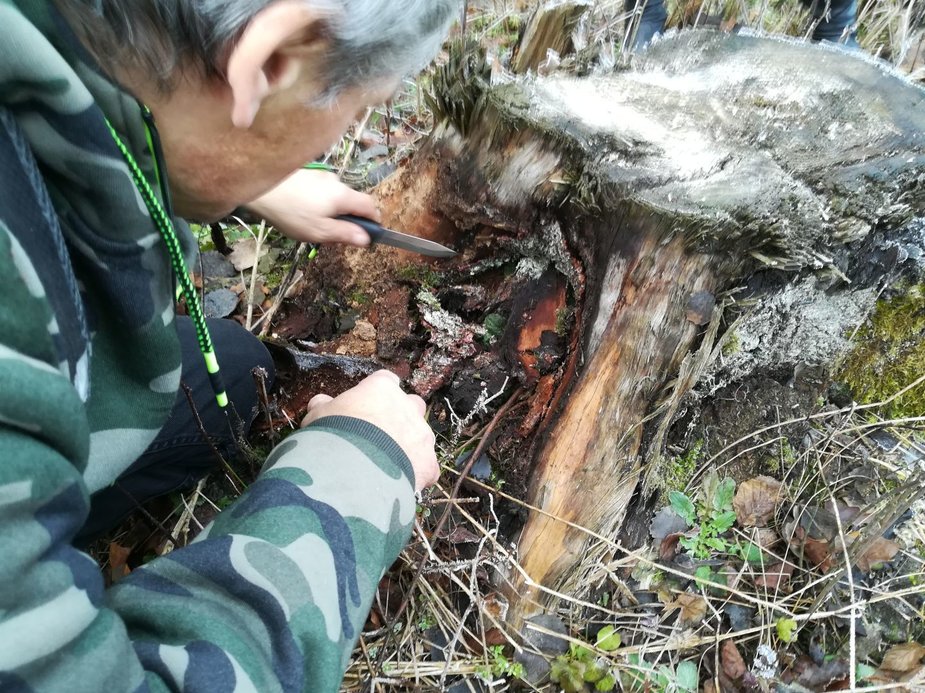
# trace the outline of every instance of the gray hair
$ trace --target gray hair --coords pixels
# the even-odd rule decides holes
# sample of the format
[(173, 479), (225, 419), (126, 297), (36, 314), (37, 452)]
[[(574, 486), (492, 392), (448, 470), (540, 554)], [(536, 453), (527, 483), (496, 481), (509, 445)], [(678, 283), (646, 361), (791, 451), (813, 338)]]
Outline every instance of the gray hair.
[[(253, 17), (275, 0), (56, 0), (57, 5), (105, 70), (121, 63), (143, 71), (164, 90), (169, 90), (181, 70), (193, 69), (207, 77), (219, 77), (229, 51)], [(422, 68), (434, 57), (462, 0), (303, 0), (309, 5), (317, 8), (325, 18), (323, 32), (330, 45), (326, 69), (327, 96), (332, 96), (347, 87), (356, 86), (381, 78), (401, 76)]]

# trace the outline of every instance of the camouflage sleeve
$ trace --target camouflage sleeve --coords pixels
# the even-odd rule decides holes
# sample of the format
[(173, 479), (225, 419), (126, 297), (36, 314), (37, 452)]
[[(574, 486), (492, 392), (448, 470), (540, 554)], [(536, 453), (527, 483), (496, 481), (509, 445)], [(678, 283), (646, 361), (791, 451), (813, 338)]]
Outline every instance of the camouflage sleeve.
[(144, 668), (181, 690), (337, 691), (381, 576), (407, 542), (415, 513), (412, 470), (409, 459), (385, 433), (364, 421), (343, 417), (328, 417), (291, 436), (273, 451), (260, 478), (190, 545), (137, 569), (111, 590), (109, 602), (125, 621)]
[(54, 320), (36, 273), (0, 218), (0, 277), (5, 278), (0, 310), (0, 585), (0, 690), (31, 691), (85, 690), (90, 691), (169, 690), (182, 691), (336, 691), (380, 578), (408, 539), (415, 512), (411, 463), (393, 441), (369, 423), (342, 417), (325, 418), (290, 437), (273, 452), (261, 477), (191, 545), (150, 562), (106, 593), (97, 564), (70, 544), (88, 513), (88, 494), (82, 475), (87, 463), (89, 432), (83, 402), (57, 361), (52, 330)]

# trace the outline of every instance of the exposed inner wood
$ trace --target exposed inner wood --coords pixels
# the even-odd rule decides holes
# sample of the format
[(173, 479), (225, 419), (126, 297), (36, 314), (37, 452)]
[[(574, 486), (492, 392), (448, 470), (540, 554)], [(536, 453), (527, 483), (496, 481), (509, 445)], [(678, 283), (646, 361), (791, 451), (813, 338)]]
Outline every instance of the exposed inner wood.
[(535, 70), (545, 61), (550, 50), (562, 56), (572, 49), (572, 34), (581, 18), (590, 10), (591, 4), (585, 0), (571, 1), (554, 0), (545, 2), (531, 15), (526, 25), (512, 62), (512, 70), (517, 73), (524, 73), (530, 70)]

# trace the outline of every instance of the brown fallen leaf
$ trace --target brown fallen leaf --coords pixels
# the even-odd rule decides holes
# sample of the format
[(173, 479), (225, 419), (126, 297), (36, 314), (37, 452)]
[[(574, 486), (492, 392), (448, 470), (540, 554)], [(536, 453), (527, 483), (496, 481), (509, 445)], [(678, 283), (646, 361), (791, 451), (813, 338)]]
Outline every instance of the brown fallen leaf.
[(910, 642), (905, 644), (895, 645), (889, 648), (884, 656), (881, 666), (884, 669), (903, 674), (911, 671), (919, 667), (920, 661), (925, 654), (925, 647), (915, 642)]
[(895, 542), (886, 539), (882, 537), (878, 537), (859, 555), (856, 562), (858, 569), (865, 573), (869, 572), (878, 565), (891, 560), (899, 552), (899, 547)]
[(782, 675), (781, 679), (786, 683), (796, 683), (809, 690), (828, 690), (835, 683), (848, 677), (849, 666), (846, 660), (838, 659), (826, 661), (821, 664), (815, 664), (811, 658), (800, 654)]
[(663, 561), (668, 561), (675, 557), (678, 552), (679, 539), (684, 535), (681, 533), (674, 533), (666, 536), (661, 542), (659, 550), (659, 558)]
[(481, 540), (480, 537), (462, 526), (457, 526), (446, 537), (451, 544), (470, 543), (477, 543)]
[(762, 527), (766, 525), (773, 515), (782, 493), (782, 483), (772, 478), (764, 475), (741, 483), (733, 500), (733, 505), (739, 525)]
[[(257, 238), (250, 237), (242, 239), (234, 244), (232, 252), (227, 258), (238, 272), (252, 268), (258, 262), (257, 249)], [(267, 248), (264, 246), (261, 250), (261, 257), (266, 254)]]
[(110, 573), (110, 580), (114, 583), (129, 574), (131, 570), (127, 564), (128, 559), (133, 549), (122, 546), (112, 541), (109, 546), (109, 558), (108, 558)]
[(764, 573), (756, 576), (754, 579), (755, 586), (773, 591), (777, 591), (787, 587), (795, 567), (793, 563), (786, 562), (767, 567)]
[(490, 628), (485, 634), (485, 641), (488, 646), (509, 645), (509, 640), (502, 631), (496, 628)]
[(496, 620), (503, 622), (506, 618), (509, 607), (508, 599), (499, 593), (491, 593), (484, 598), (482, 605), (482, 611), (488, 614)]
[(687, 593), (681, 593), (671, 602), (665, 605), (665, 613), (666, 615), (677, 609), (679, 612), (679, 622), (683, 625), (690, 625), (702, 621), (706, 614), (707, 610), (707, 602), (703, 597), (697, 594)]
[(732, 640), (725, 640), (721, 646), (720, 651), (720, 661), (723, 672), (731, 679), (736, 680), (742, 677), (747, 670), (747, 666), (736, 645)]
[(754, 543), (758, 546), (765, 549), (770, 549), (775, 547), (781, 542), (781, 538), (775, 530), (768, 528), (759, 528), (755, 530), (756, 533), (753, 539)]
[(824, 573), (827, 573), (832, 568), (833, 560), (830, 547), (828, 542), (814, 539), (810, 537), (806, 537), (803, 541), (802, 546), (805, 557), (814, 565)]

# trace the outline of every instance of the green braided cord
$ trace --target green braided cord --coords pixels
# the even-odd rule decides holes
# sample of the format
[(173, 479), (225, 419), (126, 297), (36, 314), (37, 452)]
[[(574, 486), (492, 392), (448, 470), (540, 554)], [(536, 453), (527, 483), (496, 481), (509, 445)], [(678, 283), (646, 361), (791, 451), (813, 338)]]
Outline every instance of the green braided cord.
[(195, 328), (198, 343), (206, 364), (210, 380), (220, 407), (227, 407), (228, 400), (222, 380), (210, 333), (192, 281), (186, 269), (180, 244), (170, 219), (157, 198), (133, 156), (107, 118), (106, 124), (113, 139), (126, 162), (136, 186), (167, 248), (173, 269), (187, 302), (187, 307)]

